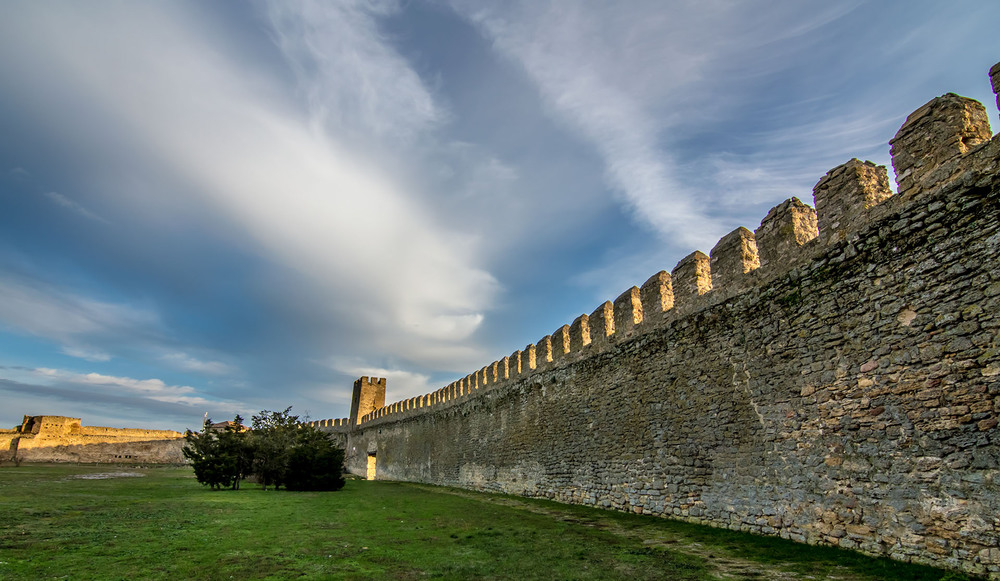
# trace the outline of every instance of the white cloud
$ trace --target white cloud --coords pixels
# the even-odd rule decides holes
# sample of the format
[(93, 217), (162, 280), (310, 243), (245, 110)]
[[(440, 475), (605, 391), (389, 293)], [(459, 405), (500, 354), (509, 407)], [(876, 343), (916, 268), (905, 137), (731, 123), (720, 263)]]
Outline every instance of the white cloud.
[(191, 356), (185, 353), (178, 352), (162, 355), (161, 360), (174, 367), (182, 370), (209, 375), (225, 375), (233, 373), (234, 369), (228, 364), (218, 361), (204, 361)]
[[(188, 207), (220, 216), (219, 225), (249, 239), (263, 256), (297, 273), (317, 298), (317, 317), (336, 320), (341, 328), (369, 342), (360, 348), (378, 348), (379, 337), (392, 335), (391, 345), (400, 352), (435, 345), (445, 348), (469, 337), (480, 324), (498, 289), (497, 280), (478, 263), (478, 235), (454, 228), (405, 183), (335, 130), (361, 127), (389, 142), (402, 141), (434, 125), (441, 114), (413, 70), (379, 38), (372, 17), (391, 9), (391, 5), (340, 4), (328, 10), (323, 5), (303, 2), (271, 7), (278, 42), (302, 67), (320, 67), (310, 92), (310, 112), (304, 115), (280, 97), (281, 83), (225, 51), (224, 43), (209, 39), (183, 7), (170, 4), (131, 6), (128, 18), (107, 18), (103, 11), (66, 4), (61, 11), (40, 10), (30, 15), (32, 34), (59, 41), (32, 45), (38, 67), (73, 87), (77, 98), (107, 116), (165, 170), (189, 185), (172, 197)], [(134, 206), (146, 195), (156, 205), (155, 192), (111, 190), (106, 193)], [(312, 114), (323, 117), (325, 131), (317, 131)], [(296, 39), (285, 30), (306, 27)]]
[(186, 386), (170, 385), (158, 378), (138, 379), (94, 373), (81, 373), (49, 368), (41, 368), (22, 370), (13, 374), (9, 368), (0, 368), (4, 373), (6, 379), (25, 381), (42, 385), (54, 385), (71, 386), (81, 390), (80, 397), (87, 398), (86, 393), (119, 396), (132, 396), (159, 402), (194, 407), (212, 407), (216, 409), (237, 409), (234, 404), (211, 399), (201, 396), (194, 387)]

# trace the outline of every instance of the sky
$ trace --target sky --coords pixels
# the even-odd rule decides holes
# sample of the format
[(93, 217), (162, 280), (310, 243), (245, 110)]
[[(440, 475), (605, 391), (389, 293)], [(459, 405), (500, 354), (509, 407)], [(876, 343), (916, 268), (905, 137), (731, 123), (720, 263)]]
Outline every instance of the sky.
[(756, 229), (768, 209), (793, 195), (812, 205), (812, 187), (828, 170), (854, 157), (889, 166), (888, 143), (909, 112), (950, 91), (983, 101), (994, 129), (1000, 126), (986, 71), (1000, 59), (1000, 3), (977, 1), (629, 0), (625, 1), (317, 0), (82, 2), (0, 0), (0, 428), (14, 427), (25, 414), (82, 417), (85, 425), (198, 430), (206, 414), (215, 421), (286, 408), (309, 420), (347, 417), (353, 380), (365, 374), (388, 378), (387, 403), (433, 391), (549, 334), (697, 249), (707, 253), (721, 236), (740, 226)]

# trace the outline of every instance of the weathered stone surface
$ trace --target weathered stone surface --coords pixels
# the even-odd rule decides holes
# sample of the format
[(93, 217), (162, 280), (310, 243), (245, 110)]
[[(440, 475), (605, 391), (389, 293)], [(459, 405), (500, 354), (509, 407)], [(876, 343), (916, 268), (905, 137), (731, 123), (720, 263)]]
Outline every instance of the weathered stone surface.
[(570, 326), (570, 351), (576, 353), (582, 351), (586, 346), (590, 345), (590, 329), (589, 316), (585, 314), (576, 318)]
[(569, 325), (563, 325), (552, 334), (552, 355), (554, 361), (559, 361), (563, 359), (569, 354), (571, 341), (570, 336), (570, 329)]
[(497, 362), (497, 381), (499, 382), (507, 380), (510, 376), (509, 369), (510, 361), (509, 357), (504, 357)]
[(590, 314), (588, 319), (590, 343), (597, 348), (602, 348), (608, 341), (610, 336), (615, 332), (614, 323), (614, 310), (613, 305), (609, 300), (601, 305)]
[(527, 374), (528, 371), (536, 369), (536, 349), (535, 345), (529, 344), (521, 352), (521, 366), (522, 374)]
[(803, 257), (801, 247), (818, 237), (817, 217), (816, 210), (793, 197), (771, 209), (754, 233), (762, 272), (767, 275), (774, 271), (784, 271), (791, 265), (801, 261)]
[(827, 244), (841, 240), (867, 224), (870, 218), (869, 213), (875, 206), (892, 196), (885, 166), (879, 166), (869, 161), (862, 162), (855, 158), (829, 171), (814, 187), (814, 200), (818, 221), (819, 234), (822, 243)]
[(548, 367), (553, 362), (552, 349), (552, 338), (550, 335), (546, 335), (536, 343), (535, 348), (536, 364), (536, 368), (540, 369)]
[(740, 227), (722, 238), (711, 251), (710, 258), (711, 288), (718, 291), (733, 292), (742, 289), (746, 281), (746, 275), (760, 266), (756, 241), (753, 233), (744, 227)]
[(674, 297), (674, 309), (683, 310), (694, 304), (696, 298), (712, 290), (712, 283), (709, 257), (700, 251), (695, 251), (680, 260), (671, 273)]
[(522, 352), (519, 350), (515, 350), (509, 357), (509, 376), (511, 379), (515, 379), (523, 374), (522, 365)]
[(633, 286), (618, 297), (613, 303), (615, 336), (620, 340), (632, 335), (636, 326), (643, 322), (643, 310), (639, 288)]
[(660, 271), (649, 278), (640, 289), (640, 293), (643, 310), (643, 320), (646, 326), (659, 324), (663, 322), (665, 313), (673, 308), (674, 301), (673, 296), (672, 282), (669, 274), (664, 271)]
[(929, 102), (910, 115), (890, 143), (893, 167), (895, 171), (899, 194), (908, 197), (914, 197), (956, 177), (958, 172), (958, 166), (953, 161), (978, 146), (989, 141), (991, 136), (987, 113), (982, 104), (975, 100), (949, 93)]

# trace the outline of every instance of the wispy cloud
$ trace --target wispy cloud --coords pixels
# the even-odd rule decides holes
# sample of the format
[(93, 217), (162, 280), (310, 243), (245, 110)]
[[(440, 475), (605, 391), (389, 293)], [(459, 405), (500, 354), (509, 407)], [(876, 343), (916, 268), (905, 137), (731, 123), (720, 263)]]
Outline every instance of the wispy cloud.
[[(806, 14), (792, 3), (769, 3), (767, 10), (718, 2), (640, 2), (616, 4), (565, 2), (517, 2), (486, 6), (479, 3), (456, 0), (451, 3), (486, 35), (500, 54), (519, 64), (536, 84), (553, 114), (600, 152), (608, 184), (619, 193), (638, 221), (654, 228), (665, 240), (682, 248), (709, 248), (729, 226), (728, 219), (707, 207), (723, 197), (714, 187), (732, 176), (732, 170), (698, 162), (682, 163), (686, 147), (674, 143), (675, 134), (690, 134), (697, 122), (711, 123), (713, 116), (728, 114), (726, 107), (740, 105), (733, 91), (727, 91), (723, 79), (730, 76), (735, 83), (749, 70), (760, 76), (783, 65), (768, 54), (783, 41), (803, 37), (855, 8), (851, 2)], [(770, 186), (762, 195), (773, 196)]]
[(109, 222), (102, 217), (94, 213), (77, 202), (59, 193), (50, 191), (45, 193), (45, 196), (60, 206), (77, 213), (89, 219), (108, 224)]
[(318, 128), (354, 131), (357, 137), (411, 141), (419, 134), (439, 123), (446, 115), (420, 77), (379, 31), (378, 19), (394, 14), (400, 9), (399, 2), (394, 0), (324, 2), (315, 0), (263, 1), (276, 42), (298, 75), (299, 84), (307, 98), (313, 122)]
[(204, 361), (191, 356), (185, 353), (178, 353), (164, 354), (161, 359), (169, 365), (185, 371), (208, 375), (226, 375), (234, 372), (234, 368), (227, 364), (219, 361)]
[[(629, 47), (613, 46), (616, 26), (623, 24), (616, 16), (618, 8), (604, 10), (580, 7), (564, 2), (543, 4), (521, 3), (513, 9), (491, 11), (477, 4), (457, 3), (457, 7), (490, 38), (500, 53), (520, 64), (537, 85), (552, 111), (598, 150), (605, 160), (605, 171), (609, 184), (618, 191), (641, 220), (683, 243), (696, 245), (711, 237), (717, 228), (709, 217), (698, 211), (677, 183), (675, 163), (657, 147), (663, 124), (644, 108), (643, 96), (616, 82), (623, 77), (622, 64), (630, 69), (642, 63), (620, 62), (615, 58)], [(690, 75), (697, 75), (697, 58), (672, 59), (656, 54), (657, 61), (675, 69), (664, 74), (681, 86)], [(626, 35), (626, 42), (635, 41), (634, 35)]]
[(78, 346), (62, 346), (62, 352), (72, 357), (78, 358), (94, 362), (106, 362), (112, 359), (111, 355), (101, 350), (77, 345)]
[(101, 360), (107, 355), (83, 346), (89, 338), (141, 332), (145, 334), (156, 328), (159, 320), (157, 314), (150, 310), (122, 304), (99, 301), (68, 292), (38, 281), (21, 280), (9, 277), (0, 277), (0, 322), (12, 330), (56, 341), (65, 345), (67, 354)]

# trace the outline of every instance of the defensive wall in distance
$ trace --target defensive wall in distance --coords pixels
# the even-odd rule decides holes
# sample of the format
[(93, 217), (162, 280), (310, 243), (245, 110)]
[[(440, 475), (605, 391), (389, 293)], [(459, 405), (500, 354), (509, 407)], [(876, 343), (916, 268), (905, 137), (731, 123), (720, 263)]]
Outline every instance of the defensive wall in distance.
[(22, 425), (12, 430), (0, 430), (0, 461), (51, 462), (118, 463), (186, 463), (181, 450), (184, 444), (183, 434), (175, 431), (82, 426), (81, 419), (61, 416), (24, 416)]
[[(947, 93), (911, 113), (890, 144), (898, 188), (890, 190), (886, 168), (854, 159), (828, 172), (814, 187), (815, 210), (793, 197), (772, 209), (754, 232), (742, 227), (721, 239), (708, 255), (696, 252), (571, 324), (432, 393), (384, 406), (385, 380), (358, 379), (352, 417), (319, 426), (347, 441), (347, 468), (355, 474), (524, 495), (673, 518), (828, 545), (1000, 577), (1000, 137), (992, 139), (985, 107), (973, 100)], [(994, 89), (1000, 91), (1000, 64), (990, 71)]]

